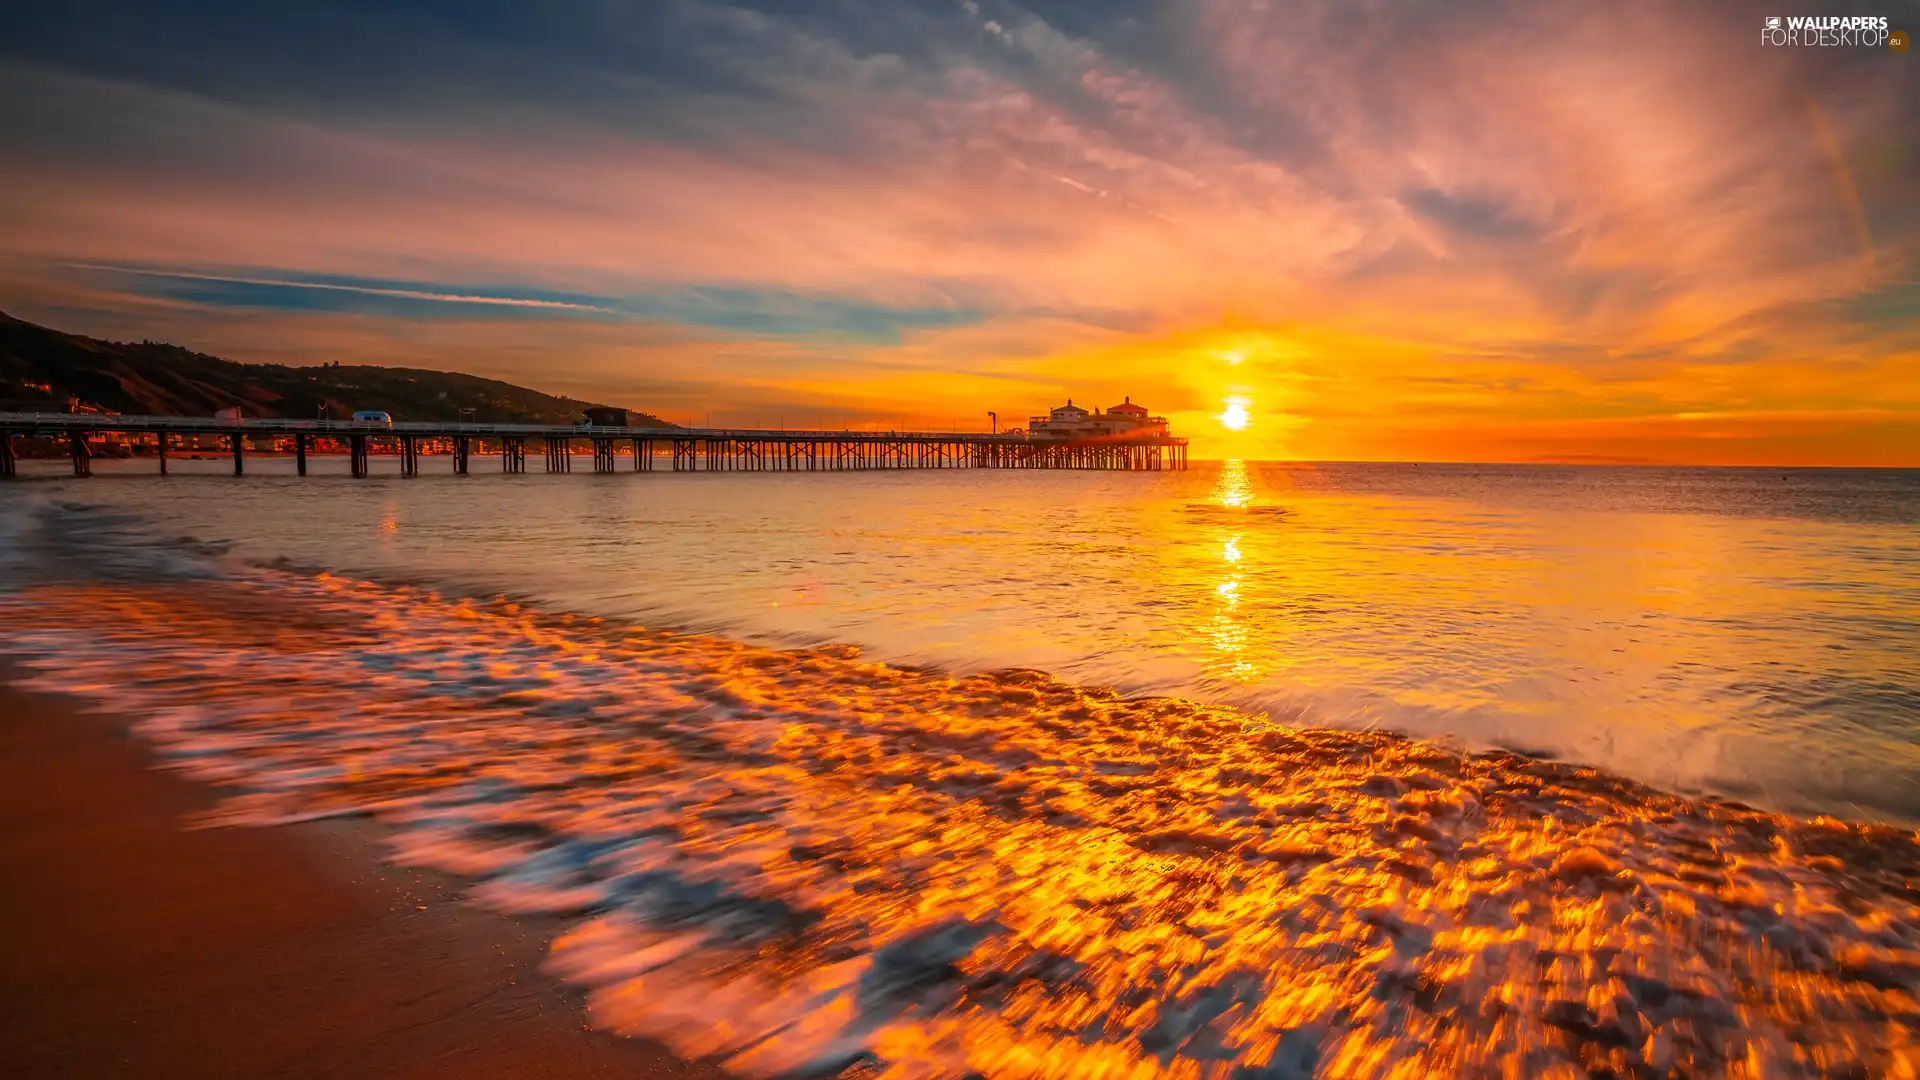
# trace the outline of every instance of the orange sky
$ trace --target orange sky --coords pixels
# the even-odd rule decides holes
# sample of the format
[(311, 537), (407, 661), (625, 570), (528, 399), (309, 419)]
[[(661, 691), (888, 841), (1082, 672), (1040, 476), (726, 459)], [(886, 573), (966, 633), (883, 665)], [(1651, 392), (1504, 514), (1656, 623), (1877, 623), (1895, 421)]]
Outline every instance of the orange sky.
[[(102, 337), (165, 339), (246, 361), (386, 363), (465, 370), (702, 423), (984, 428), (991, 409), (1007, 424), (1065, 400), (1108, 406), (1131, 394), (1195, 438), (1195, 456), (1920, 465), (1920, 68), (1888, 49), (1769, 49), (1748, 5), (1462, 3), (1438, 8), (1271, 2), (914, 2), (814, 11), (676, 0), (640, 12), (275, 8), (158, 19), (136, 5), (92, 0), (36, 14), (0, 53), (0, 185), (0, 309)], [(1232, 400), (1246, 410), (1242, 431), (1219, 422)]]

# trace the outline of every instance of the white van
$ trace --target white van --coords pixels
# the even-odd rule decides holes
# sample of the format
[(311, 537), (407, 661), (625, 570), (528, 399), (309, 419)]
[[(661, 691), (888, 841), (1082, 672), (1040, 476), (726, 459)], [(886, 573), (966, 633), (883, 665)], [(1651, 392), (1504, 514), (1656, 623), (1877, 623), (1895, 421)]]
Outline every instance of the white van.
[(364, 410), (355, 412), (352, 416), (352, 422), (358, 425), (376, 426), (390, 429), (393, 422), (391, 416), (387, 412), (374, 410)]

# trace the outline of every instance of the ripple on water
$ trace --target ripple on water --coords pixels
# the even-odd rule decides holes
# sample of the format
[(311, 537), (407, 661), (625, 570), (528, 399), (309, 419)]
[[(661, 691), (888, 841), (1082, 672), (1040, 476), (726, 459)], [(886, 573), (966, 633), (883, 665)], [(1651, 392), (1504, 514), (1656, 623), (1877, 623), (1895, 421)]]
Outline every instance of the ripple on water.
[(1912, 833), (1683, 799), (1596, 771), (1510, 753), (1464, 754), (1387, 734), (1278, 727), (1230, 709), (1074, 687), (1029, 670), (958, 676), (872, 664), (847, 648), (779, 651), (342, 579), (267, 572), (213, 583), (40, 585), (0, 597), (0, 647), (42, 672), (36, 684), (98, 696), (140, 718), (137, 727), (182, 772), (236, 788), (208, 823), (266, 824), (342, 814), (370, 814), (388, 830), (398, 859), (468, 876), (489, 905), (573, 919), (551, 950), (550, 970), (588, 990), (594, 1023), (761, 1076), (813, 1073), (864, 1060), (899, 1076), (1379, 1076), (1384, 1075), (1913, 1076), (1920, 1025), (1920, 850)]

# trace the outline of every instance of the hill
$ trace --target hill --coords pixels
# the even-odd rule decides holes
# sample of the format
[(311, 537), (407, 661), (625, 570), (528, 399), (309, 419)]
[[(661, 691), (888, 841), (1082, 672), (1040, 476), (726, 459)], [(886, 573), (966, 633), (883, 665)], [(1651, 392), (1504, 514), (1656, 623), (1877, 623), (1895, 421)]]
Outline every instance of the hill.
[[(462, 409), (472, 409), (474, 421), (506, 423), (573, 423), (594, 403), (554, 396), (504, 382), (457, 373), (404, 368), (331, 364), (311, 367), (239, 363), (161, 342), (118, 343), (69, 334), (0, 314), (0, 408), (57, 410), (71, 397), (101, 409), (126, 414), (208, 416), (220, 409), (239, 406), (246, 416), (312, 418), (326, 405), (332, 418), (343, 419), (358, 409), (381, 409), (402, 420), (460, 420)], [(674, 427), (654, 416), (629, 410), (633, 426)]]

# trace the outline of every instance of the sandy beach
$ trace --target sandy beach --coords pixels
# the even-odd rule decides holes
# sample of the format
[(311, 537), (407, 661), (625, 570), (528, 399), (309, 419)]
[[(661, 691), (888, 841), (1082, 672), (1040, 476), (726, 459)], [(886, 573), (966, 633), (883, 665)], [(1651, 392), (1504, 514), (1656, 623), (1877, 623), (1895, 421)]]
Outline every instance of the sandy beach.
[(659, 1046), (587, 1029), (579, 997), (538, 972), (553, 926), (495, 915), (461, 901), (458, 884), (442, 876), (382, 865), (367, 827), (340, 821), (267, 829), (187, 829), (185, 818), (214, 804), (217, 792), (154, 769), (121, 718), (83, 713), (70, 700), (0, 687), (0, 906), (6, 962), (0, 965), (0, 1041), (14, 1077), (684, 1077), (720, 1075), (674, 1058)]

